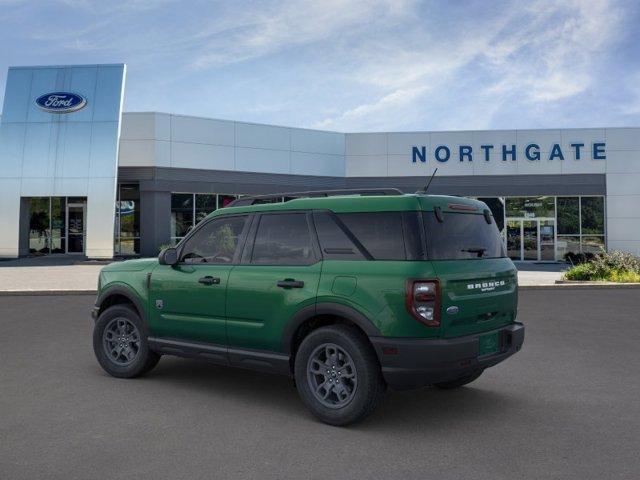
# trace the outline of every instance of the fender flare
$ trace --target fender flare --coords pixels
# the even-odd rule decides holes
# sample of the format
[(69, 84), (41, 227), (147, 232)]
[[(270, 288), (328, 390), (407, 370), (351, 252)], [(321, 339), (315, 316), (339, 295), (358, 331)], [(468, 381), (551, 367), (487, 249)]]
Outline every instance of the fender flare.
[(100, 308), (105, 300), (114, 295), (120, 295), (125, 297), (133, 303), (140, 315), (142, 320), (146, 325), (147, 321), (147, 310), (144, 306), (143, 303), (130, 287), (120, 284), (116, 284), (104, 288), (99, 294), (95, 303), (96, 307)]
[(304, 322), (317, 315), (333, 315), (342, 317), (352, 322), (362, 329), (367, 336), (383, 336), (380, 331), (364, 314), (352, 307), (336, 303), (325, 302), (305, 307), (298, 311), (291, 319), (288, 323), (283, 332), (282, 343), (284, 353), (288, 354), (292, 354), (291, 347), (293, 338), (297, 330)]

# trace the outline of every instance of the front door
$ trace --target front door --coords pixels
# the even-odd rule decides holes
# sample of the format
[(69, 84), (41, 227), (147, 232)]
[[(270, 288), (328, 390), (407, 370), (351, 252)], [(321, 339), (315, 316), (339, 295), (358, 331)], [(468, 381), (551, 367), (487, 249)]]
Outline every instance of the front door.
[(551, 261), (555, 260), (555, 220), (550, 218), (530, 219), (523, 219), (513, 218), (507, 220), (506, 236), (507, 250), (509, 258), (516, 261)]
[(309, 213), (270, 213), (261, 215), (254, 223), (241, 264), (232, 270), (229, 280), (227, 298), (227, 329), (230, 348), (234, 347), (274, 351), (281, 351), (284, 327), (296, 312), (315, 303), (321, 270), (320, 254), (311, 230)]
[(85, 227), (86, 221), (85, 208), (85, 204), (79, 203), (69, 203), (67, 206), (67, 253), (74, 253), (81, 254), (85, 252)]
[(246, 229), (248, 215), (222, 217), (204, 222), (178, 247), (179, 261), (176, 266), (160, 265), (153, 271), (150, 281), (150, 329), (153, 336), (209, 343), (225, 346), (227, 342), (226, 333), (225, 303), (227, 287), (230, 273), (239, 259), (240, 244)]
[(515, 261), (519, 261), (522, 260), (522, 220), (510, 219), (507, 222), (506, 233), (507, 253), (509, 258)]
[(523, 247), (522, 251), (523, 255), (522, 260), (537, 261), (539, 255), (538, 250), (539, 246), (538, 235), (538, 222), (535, 220), (523, 220), (523, 232), (522, 239)]

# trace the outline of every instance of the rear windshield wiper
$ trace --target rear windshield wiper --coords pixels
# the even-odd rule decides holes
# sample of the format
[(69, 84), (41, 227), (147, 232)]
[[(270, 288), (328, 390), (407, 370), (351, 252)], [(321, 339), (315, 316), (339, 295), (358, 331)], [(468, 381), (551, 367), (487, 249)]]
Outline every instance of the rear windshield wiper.
[(473, 248), (463, 249), (460, 251), (465, 252), (472, 253), (476, 253), (478, 257), (482, 257), (485, 252), (488, 249), (479, 247), (477, 248)]

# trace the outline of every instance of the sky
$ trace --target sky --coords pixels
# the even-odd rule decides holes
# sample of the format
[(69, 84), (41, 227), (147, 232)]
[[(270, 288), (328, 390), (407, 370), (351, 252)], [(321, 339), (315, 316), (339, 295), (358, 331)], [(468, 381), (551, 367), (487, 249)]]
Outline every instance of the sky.
[(124, 111), (154, 111), (348, 132), (376, 131), (457, 130), (640, 126), (640, 2), (634, 0), (424, 1), (399, 0), (235, 1), (105, 0), (0, 0), (0, 94), (3, 98), (8, 66), (101, 63), (127, 63)]

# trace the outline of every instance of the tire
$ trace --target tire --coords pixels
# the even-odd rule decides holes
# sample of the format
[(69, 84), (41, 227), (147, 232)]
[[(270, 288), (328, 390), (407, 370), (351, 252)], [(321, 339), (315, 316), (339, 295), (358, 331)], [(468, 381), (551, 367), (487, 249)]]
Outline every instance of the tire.
[(484, 370), (480, 370), (480, 371), (464, 376), (452, 381), (433, 384), (437, 387), (441, 389), (454, 389), (459, 388), (474, 381), (479, 378), (482, 374)]
[(343, 325), (334, 325), (313, 330), (301, 343), (295, 358), (295, 383), (301, 399), (314, 415), (324, 423), (337, 426), (343, 426), (360, 421), (372, 413), (382, 400), (386, 387), (375, 352), (362, 334), (354, 329)]
[(110, 307), (101, 313), (94, 327), (93, 338), (93, 346), (96, 357), (101, 367), (110, 375), (120, 378), (134, 378), (145, 374), (157, 365), (160, 355), (150, 350), (147, 339), (147, 334), (145, 326), (137, 313), (131, 306), (119, 304)]

